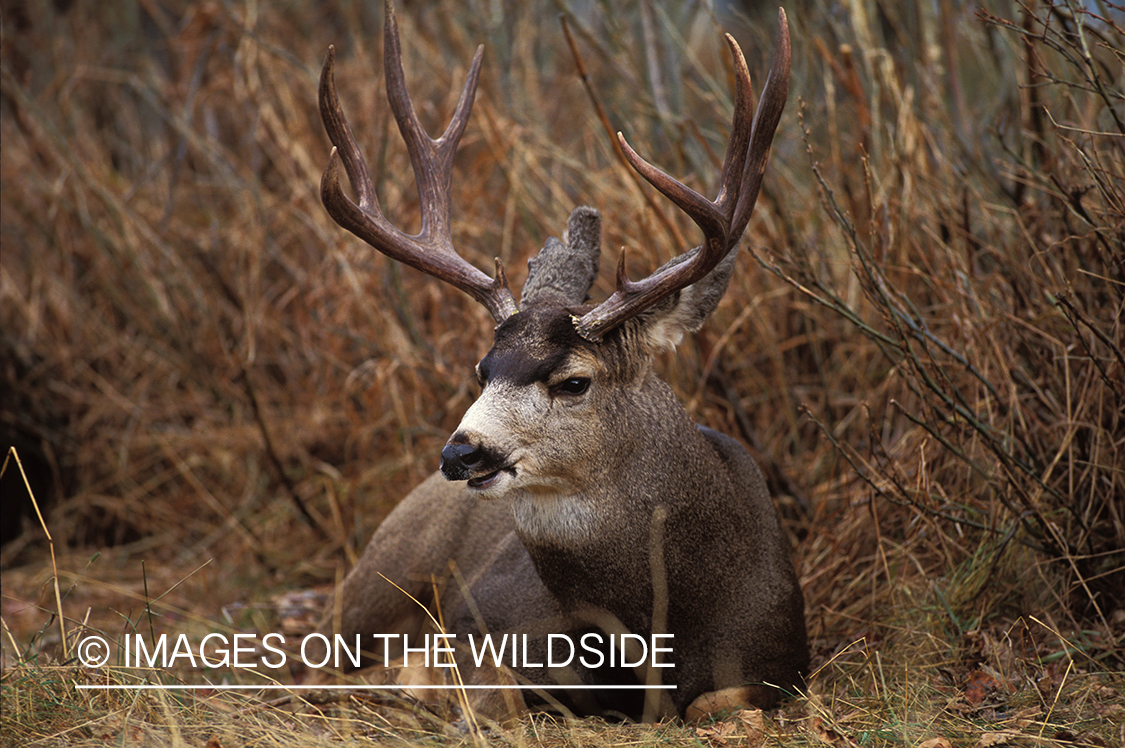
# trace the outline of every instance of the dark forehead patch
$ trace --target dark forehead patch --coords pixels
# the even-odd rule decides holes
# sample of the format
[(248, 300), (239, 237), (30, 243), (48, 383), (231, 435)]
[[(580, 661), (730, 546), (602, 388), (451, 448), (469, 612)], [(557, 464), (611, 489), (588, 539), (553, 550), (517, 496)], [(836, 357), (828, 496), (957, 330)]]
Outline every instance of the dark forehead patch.
[(592, 350), (594, 346), (580, 337), (575, 330), (569, 310), (557, 307), (548, 309), (529, 309), (509, 317), (495, 331), (494, 346), (480, 363), (479, 371), (485, 381), (505, 381), (517, 386), (523, 386), (547, 379), (575, 350)]

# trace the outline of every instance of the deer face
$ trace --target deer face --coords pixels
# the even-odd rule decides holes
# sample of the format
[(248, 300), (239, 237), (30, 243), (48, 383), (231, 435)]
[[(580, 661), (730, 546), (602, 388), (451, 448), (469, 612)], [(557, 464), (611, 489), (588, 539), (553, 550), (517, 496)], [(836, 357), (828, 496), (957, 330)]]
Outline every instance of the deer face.
[(643, 355), (627, 355), (621, 334), (595, 344), (583, 339), (574, 328), (571, 309), (557, 307), (531, 308), (509, 318), (496, 329), (494, 346), (476, 368), (483, 390), (442, 451), (441, 471), (448, 480), (467, 480), (468, 487), (482, 498), (494, 499), (513, 494), (538, 496), (587, 494), (623, 458), (624, 441), (615, 437), (625, 425), (621, 422), (628, 391), (645, 367), (635, 364)]

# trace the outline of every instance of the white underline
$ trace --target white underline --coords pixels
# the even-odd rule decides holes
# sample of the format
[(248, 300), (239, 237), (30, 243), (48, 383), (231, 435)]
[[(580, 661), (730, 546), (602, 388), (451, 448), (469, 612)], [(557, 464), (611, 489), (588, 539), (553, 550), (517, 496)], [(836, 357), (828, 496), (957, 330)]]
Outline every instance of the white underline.
[(676, 685), (518, 685), (403, 685), (324, 685), (320, 686), (290, 685), (184, 685), (180, 684), (166, 685), (142, 684), (133, 685), (115, 684), (110, 685), (88, 684), (75, 684), (78, 690), (306, 690), (310, 691), (323, 690), (524, 690), (677, 690)]

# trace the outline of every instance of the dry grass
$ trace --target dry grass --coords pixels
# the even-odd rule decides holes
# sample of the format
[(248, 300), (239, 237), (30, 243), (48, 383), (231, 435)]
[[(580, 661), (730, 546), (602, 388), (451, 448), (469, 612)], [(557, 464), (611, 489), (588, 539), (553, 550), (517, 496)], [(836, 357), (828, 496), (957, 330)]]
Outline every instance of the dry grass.
[[(697, 420), (742, 438), (762, 460), (793, 536), (815, 650), (810, 692), (758, 723), (744, 715), (715, 725), (642, 727), (529, 719), (480, 740), (517, 745), (705, 744), (1118, 745), (1125, 743), (1125, 422), (1125, 74), (1125, 8), (1111, 3), (918, 7), (813, 1), (790, 10), (794, 47), (792, 97), (777, 140), (744, 263), (711, 323), (660, 365)], [(349, 740), (463, 742), (442, 717), (409, 706), (346, 700), (316, 707), (215, 693), (76, 691), (76, 682), (134, 678), (121, 668), (95, 673), (75, 667), (62, 640), (92, 629), (119, 643), (124, 633), (299, 630), (312, 603), (280, 592), (332, 586), (394, 502), (433, 468), (439, 448), (473, 398), (472, 366), (490, 345), (483, 308), (359, 246), (325, 216), (315, 193), (328, 148), (315, 111), (315, 80), (328, 43), (338, 45), (337, 82), (392, 219), (409, 228), (418, 219), (408, 163), (382, 100), (379, 7), (170, 2), (3, 8), (0, 314), (0, 423), (28, 469), (45, 520), (8, 515), (24, 490), (4, 475), (4, 527), (23, 526), (3, 548), (3, 741), (15, 745), (335, 745)], [(634, 278), (693, 241), (688, 222), (645, 196), (611, 154), (555, 17), (564, 2), (402, 9), (407, 72), (424, 121), (435, 130), (451, 110), (475, 43), (487, 44), (482, 90), (456, 167), (454, 240), (478, 267), (501, 255), (517, 288), (526, 260), (581, 202), (597, 206), (606, 218), (606, 262), (595, 295), (609, 294), (611, 255), (628, 245)], [(699, 10), (601, 5), (571, 15), (572, 29), (602, 105), (635, 146), (702, 189), (716, 177), (730, 107), (725, 63), (712, 21)], [(757, 73), (773, 31), (758, 22), (733, 25)], [(151, 677), (197, 683), (205, 674), (190, 669)]]

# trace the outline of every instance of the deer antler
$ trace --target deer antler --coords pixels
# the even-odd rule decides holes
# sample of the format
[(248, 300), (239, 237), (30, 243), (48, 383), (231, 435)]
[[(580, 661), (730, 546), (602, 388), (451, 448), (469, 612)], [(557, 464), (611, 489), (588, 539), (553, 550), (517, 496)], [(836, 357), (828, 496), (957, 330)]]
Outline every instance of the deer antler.
[[(518, 311), (500, 261), (497, 257), (495, 280), (464, 260), (454, 249), (451, 237), (450, 213), (453, 158), (469, 117), (479, 77), (484, 47), (478, 48), (453, 117), (444, 134), (435, 141), (425, 132), (416, 115), (405, 81), (397, 23), (391, 0), (385, 0), (385, 74), (388, 100), (407, 147), (420, 196), (422, 226), (418, 235), (409, 236), (392, 225), (382, 213), (368, 167), (358, 147), (339, 102), (334, 83), (334, 48), (330, 46), (322, 71), (319, 89), (319, 105), (323, 123), (334, 146), (321, 182), (322, 203), (336, 222), (392, 259), (400, 261), (463, 290), (488, 308), (497, 324)], [(339, 164), (341, 160), (358, 199), (358, 205), (344, 194), (339, 183)]]
[(587, 340), (598, 341), (603, 334), (679, 290), (698, 281), (711, 272), (740, 239), (748, 223), (760, 189), (771, 143), (787, 98), (790, 63), (790, 46), (786, 14), (779, 8), (779, 24), (774, 57), (758, 108), (751, 121), (752, 96), (748, 69), (740, 47), (730, 35), (725, 36), (734, 58), (736, 82), (735, 107), (731, 134), (723, 166), (718, 197), (710, 201), (643, 159), (628, 145), (620, 131), (617, 136), (632, 167), (688, 215), (704, 233), (704, 242), (690, 259), (676, 264), (670, 264), (641, 281), (633, 282), (626, 277), (624, 253), (619, 258), (615, 292), (605, 301), (575, 321), (578, 333)]

